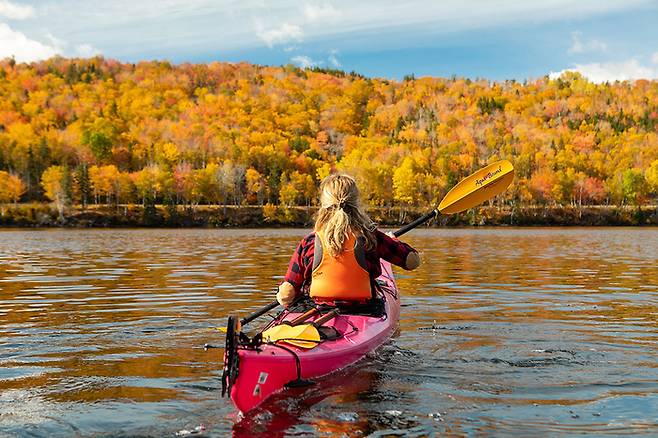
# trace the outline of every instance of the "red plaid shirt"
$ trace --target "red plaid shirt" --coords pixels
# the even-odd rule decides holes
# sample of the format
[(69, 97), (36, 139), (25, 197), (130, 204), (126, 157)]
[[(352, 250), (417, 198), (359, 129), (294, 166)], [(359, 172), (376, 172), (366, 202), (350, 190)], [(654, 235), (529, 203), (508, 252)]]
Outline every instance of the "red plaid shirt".
[[(381, 275), (381, 270), (380, 259), (384, 259), (392, 264), (405, 268), (406, 259), (409, 253), (415, 251), (411, 246), (395, 238), (389, 236), (376, 229), (375, 236), (377, 241), (376, 248), (365, 252), (365, 256), (367, 269), (370, 274), (371, 279), (375, 279)], [(294, 287), (298, 296), (302, 290), (302, 288), (309, 285), (312, 277), (313, 260), (314, 254), (315, 233), (312, 232), (301, 240), (296, 249), (290, 261), (287, 272), (283, 281), (291, 283)]]

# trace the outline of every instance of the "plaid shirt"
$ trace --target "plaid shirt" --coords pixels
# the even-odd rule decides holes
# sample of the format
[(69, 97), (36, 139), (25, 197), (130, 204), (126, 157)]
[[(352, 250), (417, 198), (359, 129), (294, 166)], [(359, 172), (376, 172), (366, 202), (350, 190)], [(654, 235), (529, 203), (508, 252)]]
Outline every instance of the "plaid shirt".
[[(380, 259), (384, 259), (392, 264), (405, 268), (406, 259), (409, 253), (415, 251), (411, 246), (395, 238), (389, 236), (376, 229), (375, 234), (377, 242), (376, 248), (366, 251), (365, 255), (367, 270), (370, 274), (371, 279), (375, 279), (381, 275), (381, 270)], [(291, 283), (294, 287), (298, 296), (302, 290), (302, 288), (309, 285), (312, 277), (315, 237), (315, 233), (312, 232), (301, 240), (296, 249), (290, 261), (287, 272), (283, 281)]]

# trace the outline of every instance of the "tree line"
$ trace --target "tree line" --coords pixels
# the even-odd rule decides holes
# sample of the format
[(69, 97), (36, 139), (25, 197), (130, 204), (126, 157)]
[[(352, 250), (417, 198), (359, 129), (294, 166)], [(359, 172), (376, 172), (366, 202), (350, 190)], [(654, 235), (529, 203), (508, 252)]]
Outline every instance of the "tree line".
[(356, 177), (366, 201), (373, 206), (426, 206), (436, 204), (457, 181), (486, 164), (505, 157), (514, 163), (517, 174), (513, 187), (502, 196), (499, 202), (516, 205), (640, 205), (658, 197), (658, 81), (642, 81), (595, 84), (573, 72), (554, 80), (544, 77), (524, 82), (405, 77), (401, 82), (333, 70), (223, 63), (173, 65), (167, 62), (122, 63), (105, 58), (75, 59), (54, 58), (40, 62), (19, 65), (10, 58), (0, 62), (0, 203), (53, 201), (61, 211), (69, 204), (162, 204), (313, 205), (319, 180), (333, 171), (343, 171)]

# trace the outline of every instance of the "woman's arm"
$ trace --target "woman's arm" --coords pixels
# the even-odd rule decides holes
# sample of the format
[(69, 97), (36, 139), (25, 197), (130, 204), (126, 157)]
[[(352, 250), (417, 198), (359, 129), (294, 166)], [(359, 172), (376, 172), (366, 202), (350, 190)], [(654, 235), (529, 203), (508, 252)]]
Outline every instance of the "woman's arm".
[[(309, 257), (309, 247), (314, 241), (314, 235), (311, 234), (300, 241), (290, 260), (286, 274), (283, 281), (279, 287), (278, 292), (276, 297), (280, 304), (287, 306), (298, 296), (302, 293), (301, 289), (305, 279)], [(312, 254), (310, 258), (312, 264)]]
[(379, 257), (395, 265), (407, 270), (412, 270), (420, 266), (420, 257), (417, 251), (411, 246), (388, 234), (386, 234), (376, 229), (377, 245), (377, 250)]

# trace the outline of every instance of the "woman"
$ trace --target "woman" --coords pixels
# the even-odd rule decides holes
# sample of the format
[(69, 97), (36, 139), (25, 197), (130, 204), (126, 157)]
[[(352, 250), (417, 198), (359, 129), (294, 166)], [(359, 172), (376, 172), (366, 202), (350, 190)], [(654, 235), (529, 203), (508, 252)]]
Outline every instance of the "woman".
[(360, 195), (354, 179), (346, 175), (334, 174), (324, 179), (320, 186), (320, 207), (313, 232), (301, 240), (290, 261), (287, 273), (277, 293), (277, 299), (281, 305), (287, 306), (303, 293), (307, 293), (316, 301), (334, 302), (338, 301), (365, 302), (373, 297), (372, 283), (381, 273), (380, 258), (408, 270), (416, 269), (420, 264), (420, 257), (412, 247), (388, 234), (381, 233), (360, 206)]

